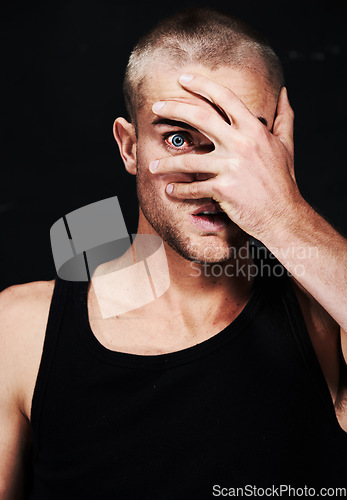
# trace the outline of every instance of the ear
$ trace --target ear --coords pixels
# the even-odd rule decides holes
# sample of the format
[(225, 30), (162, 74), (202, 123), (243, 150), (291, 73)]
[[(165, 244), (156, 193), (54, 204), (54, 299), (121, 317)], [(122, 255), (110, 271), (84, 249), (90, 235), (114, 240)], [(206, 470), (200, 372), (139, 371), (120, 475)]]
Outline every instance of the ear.
[(123, 118), (120, 117), (115, 120), (113, 128), (113, 133), (119, 148), (120, 154), (124, 163), (126, 169), (131, 175), (136, 175), (136, 146), (137, 140), (134, 126)]

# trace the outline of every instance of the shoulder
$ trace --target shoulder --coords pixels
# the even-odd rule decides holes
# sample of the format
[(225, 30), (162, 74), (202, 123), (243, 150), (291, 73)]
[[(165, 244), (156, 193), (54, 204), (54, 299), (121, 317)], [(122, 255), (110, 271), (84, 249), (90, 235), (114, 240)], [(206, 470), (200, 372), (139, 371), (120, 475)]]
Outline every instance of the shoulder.
[(11, 304), (15, 305), (19, 301), (44, 297), (47, 293), (52, 295), (55, 283), (55, 279), (50, 281), (37, 281), (28, 283), (13, 285), (1, 291), (0, 296), (0, 311), (4, 306), (8, 306)]
[(48, 318), (49, 309), (55, 284), (55, 280), (50, 281), (40, 281), (17, 285), (14, 285), (4, 290), (0, 294), (0, 343), (10, 344), (20, 337), (22, 342), (26, 336), (29, 336), (32, 330), (36, 330), (38, 326)]
[(41, 357), (49, 311), (55, 284), (55, 280), (50, 281), (41, 281), (11, 286), (0, 293), (0, 355), (1, 375), (7, 382), (10, 394), (16, 399), (21, 410), (26, 414), (25, 408), (29, 400), (28, 395), (33, 389)]
[(40, 361), (45, 331), (45, 323), (48, 317), (50, 300), (54, 289), (54, 281), (49, 282), (37, 282), (20, 285), (11, 286), (0, 293), (0, 437), (1, 445), (0, 450), (0, 498), (21, 496), (26, 477), (26, 471), (30, 463), (32, 443), (32, 435), (29, 423), (31, 399)]

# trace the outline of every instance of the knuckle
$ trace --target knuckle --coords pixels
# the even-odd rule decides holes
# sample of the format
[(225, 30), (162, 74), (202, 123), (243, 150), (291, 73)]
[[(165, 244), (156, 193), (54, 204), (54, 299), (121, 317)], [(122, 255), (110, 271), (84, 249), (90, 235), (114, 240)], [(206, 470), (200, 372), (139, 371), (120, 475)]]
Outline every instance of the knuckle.
[(225, 199), (226, 196), (230, 193), (231, 193), (234, 187), (232, 180), (224, 178), (214, 185), (214, 191), (218, 197)]
[(182, 156), (183, 164), (184, 168), (189, 171), (190, 170), (193, 168), (193, 158), (189, 155), (184, 155)]
[(194, 182), (192, 183), (190, 183), (189, 187), (190, 195), (193, 197), (198, 197), (198, 183)]
[(262, 140), (266, 139), (268, 136), (268, 132), (265, 126), (261, 123), (257, 121), (257, 123), (255, 127), (254, 128), (253, 135), (253, 139)]
[(222, 198), (224, 196), (225, 188), (225, 182), (219, 182), (221, 183), (216, 183), (216, 185), (214, 187), (214, 191), (217, 196)]
[(256, 149), (257, 147), (257, 142), (253, 136), (248, 136), (248, 135), (242, 137), (239, 142), (239, 147), (241, 151), (242, 152), (246, 153)]

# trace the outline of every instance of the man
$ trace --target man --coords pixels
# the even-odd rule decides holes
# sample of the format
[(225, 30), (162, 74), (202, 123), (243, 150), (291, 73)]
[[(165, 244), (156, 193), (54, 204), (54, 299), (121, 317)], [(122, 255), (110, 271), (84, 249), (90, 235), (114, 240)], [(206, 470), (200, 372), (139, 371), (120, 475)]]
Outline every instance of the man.
[[(31, 499), (82, 498), (167, 499), (206, 498), (233, 495), (233, 488), (273, 488), (276, 496), (279, 486), (302, 488), (345, 486), (347, 417), (343, 379), (345, 369), (347, 316), (344, 305), (346, 241), (301, 198), (295, 179), (293, 161), (293, 113), (288, 100), (279, 61), (263, 39), (240, 22), (208, 9), (186, 11), (162, 22), (140, 41), (130, 57), (124, 86), (130, 121), (119, 117), (113, 130), (127, 171), (136, 176), (139, 211), (138, 235), (156, 235), (163, 239), (170, 276), (170, 287), (161, 297), (139, 308), (106, 319), (100, 312), (100, 298), (92, 285), (55, 280), (11, 287), (1, 294), (1, 500), (22, 497), (27, 454), (33, 444), (33, 470), (30, 483)], [(292, 276), (248, 272), (256, 266), (261, 271), (262, 260), (243, 253), (250, 236), (262, 242)], [(142, 288), (136, 277), (129, 277), (128, 288)], [(111, 274), (113, 263), (104, 263), (101, 274)]]

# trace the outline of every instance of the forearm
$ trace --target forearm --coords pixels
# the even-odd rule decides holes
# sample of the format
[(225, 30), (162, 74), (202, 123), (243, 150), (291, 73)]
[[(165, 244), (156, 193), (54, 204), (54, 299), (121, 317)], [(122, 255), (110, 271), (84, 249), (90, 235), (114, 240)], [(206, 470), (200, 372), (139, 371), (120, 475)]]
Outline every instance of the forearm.
[(271, 232), (262, 238), (262, 242), (293, 276), (322, 306), (345, 331), (347, 330), (346, 272), (347, 266), (347, 240), (342, 236), (326, 221), (309, 206), (303, 199), (297, 206), (287, 212), (283, 218)]

